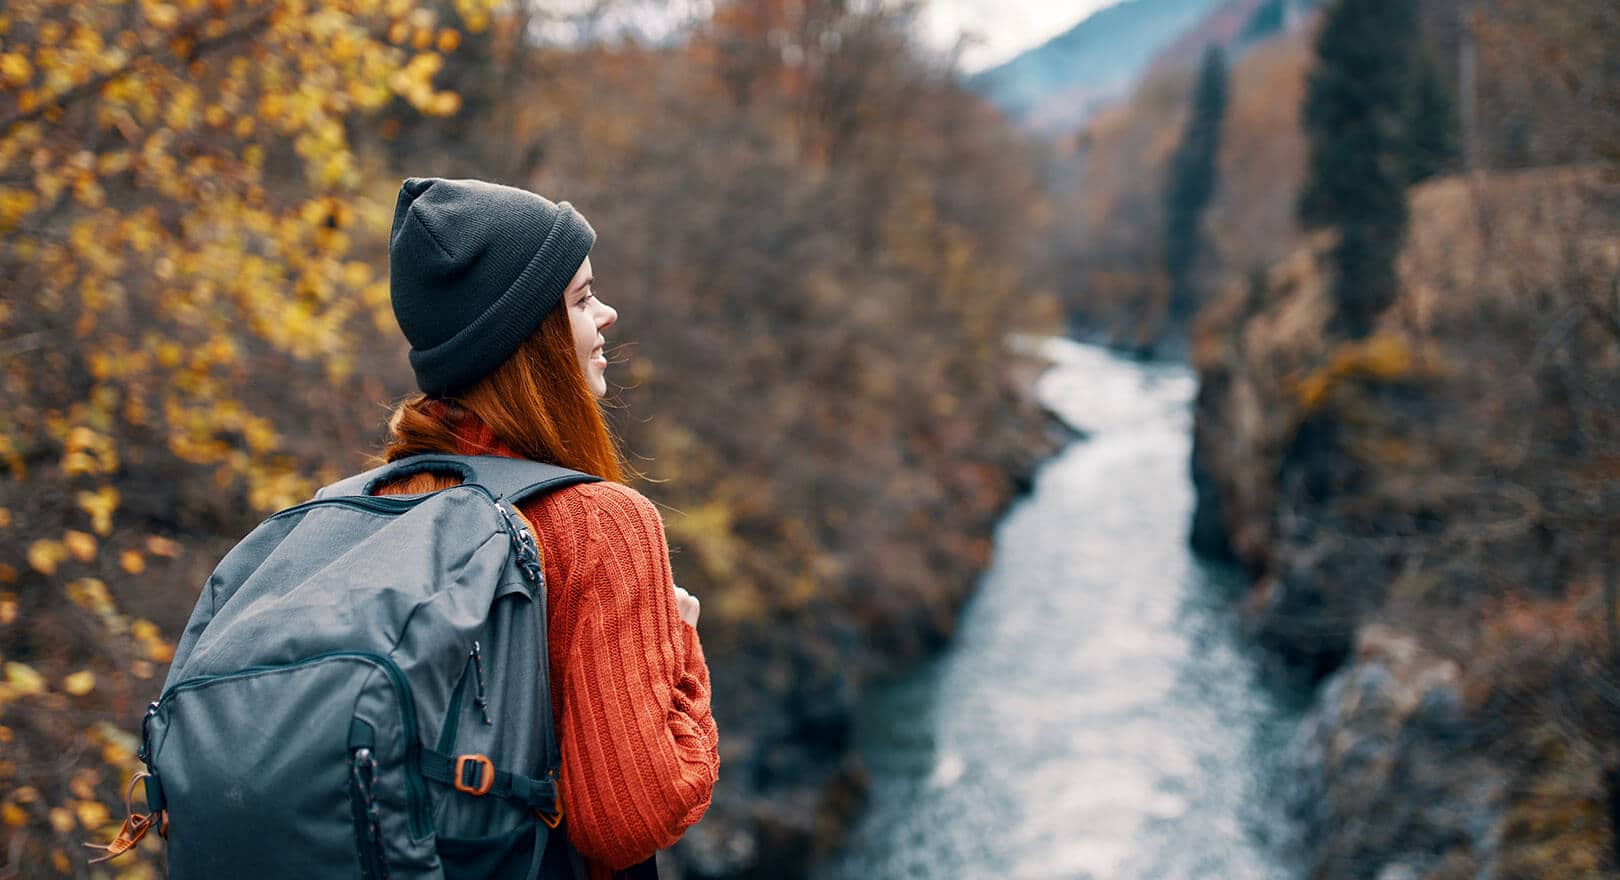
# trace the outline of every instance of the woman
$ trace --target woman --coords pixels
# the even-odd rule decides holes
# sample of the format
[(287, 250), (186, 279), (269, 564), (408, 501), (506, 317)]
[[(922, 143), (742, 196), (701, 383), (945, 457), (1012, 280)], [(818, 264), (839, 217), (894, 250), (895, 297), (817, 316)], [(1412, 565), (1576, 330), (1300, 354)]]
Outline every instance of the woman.
[[(673, 842), (706, 811), (718, 770), (717, 731), (710, 710), (708, 673), (697, 632), (699, 601), (674, 585), (661, 519), (650, 501), (624, 484), (620, 457), (598, 405), (606, 390), (605, 334), (618, 314), (596, 296), (589, 254), (595, 231), (567, 202), (556, 204), (527, 191), (479, 181), (412, 178), (400, 190), (390, 238), (391, 292), (396, 318), (412, 348), (410, 358), (420, 390), (393, 411), (385, 460), (429, 452), (527, 457), (590, 473), (605, 481), (560, 490), (524, 504), (521, 510), (539, 540), (548, 591), (548, 629), (553, 708), (562, 751), (562, 795), (569, 840), (585, 858), (593, 878), (640, 863)], [(382, 490), (382, 494), (435, 491), (457, 482), (442, 474), (421, 472)]]

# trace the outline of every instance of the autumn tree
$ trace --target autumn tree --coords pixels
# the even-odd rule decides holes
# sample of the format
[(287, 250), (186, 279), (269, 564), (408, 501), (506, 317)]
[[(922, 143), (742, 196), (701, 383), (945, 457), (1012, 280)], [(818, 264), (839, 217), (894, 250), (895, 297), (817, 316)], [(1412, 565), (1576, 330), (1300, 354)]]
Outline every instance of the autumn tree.
[(373, 257), (387, 227), (393, 184), (350, 147), (351, 125), (392, 104), (439, 116), (457, 111), (459, 97), (433, 84), (445, 52), (492, 21), (493, 2), (459, 0), (449, 15), (402, 0), (184, 0), (176, 3), (15, 3), (0, 16), (0, 383), (0, 648), (5, 666), (0, 688), (0, 813), (5, 835), (0, 874), (72, 873), (84, 854), (78, 842), (116, 829), (125, 779), (136, 767), (130, 728), (155, 689), (177, 633), (158, 624), (194, 595), (220, 547), (178, 538), (242, 530), (258, 515), (303, 499), (333, 463), (332, 446), (359, 441), (337, 414), (353, 405), (357, 361), (380, 326), (391, 328), (386, 280)]

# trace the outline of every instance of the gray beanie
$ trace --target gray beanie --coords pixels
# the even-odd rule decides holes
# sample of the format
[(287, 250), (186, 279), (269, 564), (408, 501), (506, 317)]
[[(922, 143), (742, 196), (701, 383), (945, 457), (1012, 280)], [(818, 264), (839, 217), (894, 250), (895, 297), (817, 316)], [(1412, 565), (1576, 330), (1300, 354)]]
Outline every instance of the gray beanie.
[(390, 291), (396, 320), (412, 348), (408, 356), (421, 391), (438, 396), (463, 389), (498, 366), (536, 329), (547, 312), (556, 306), (596, 239), (592, 227), (568, 202), (555, 203), (528, 191), (483, 181), (411, 178), (402, 182), (390, 233)]

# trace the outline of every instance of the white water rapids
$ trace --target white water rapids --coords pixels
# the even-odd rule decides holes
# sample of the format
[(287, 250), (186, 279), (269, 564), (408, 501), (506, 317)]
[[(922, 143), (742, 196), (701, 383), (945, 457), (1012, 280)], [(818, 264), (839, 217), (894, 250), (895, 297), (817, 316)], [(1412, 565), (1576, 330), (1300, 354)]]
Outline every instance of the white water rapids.
[(995, 556), (964, 616), (957, 638), (942, 655), (879, 693), (863, 708), (857, 740), (872, 777), (869, 805), (841, 852), (816, 871), (819, 878), (998, 878), (1027, 880), (1291, 880), (1282, 852), (1289, 833), (1275, 791), (1279, 757), (1298, 719), (1298, 706), (1258, 681), (1257, 659), (1239, 638), (1231, 602), (1240, 574), (1195, 558), (1186, 542), (1194, 496), (1188, 469), (1194, 376), (1186, 366), (1137, 362), (1093, 346), (1055, 339), (1032, 343), (1054, 363), (1036, 389), (1043, 405), (1090, 436), (1076, 441), (1040, 469), (1032, 493), (1010, 509), (997, 530)]

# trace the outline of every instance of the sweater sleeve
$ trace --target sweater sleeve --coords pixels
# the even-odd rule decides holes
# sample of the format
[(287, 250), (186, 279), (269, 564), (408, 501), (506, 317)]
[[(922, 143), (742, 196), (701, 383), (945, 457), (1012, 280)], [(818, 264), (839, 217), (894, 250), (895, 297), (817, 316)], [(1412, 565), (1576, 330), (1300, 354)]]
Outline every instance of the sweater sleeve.
[(584, 856), (619, 870), (637, 863), (675, 842), (706, 811), (718, 773), (717, 731), (710, 709), (709, 676), (696, 630), (679, 618), (665, 536), (656, 508), (645, 497), (620, 484), (597, 484), (602, 487), (586, 514), (585, 541), (571, 577), (584, 587), (577, 632), (563, 667), (565, 700), (559, 724), (562, 753), (562, 790), (571, 841)]

